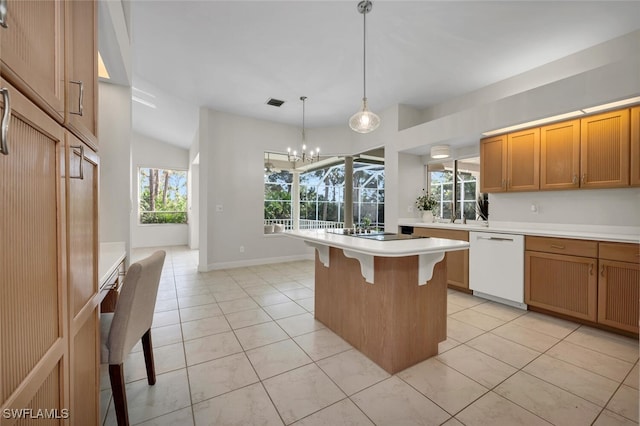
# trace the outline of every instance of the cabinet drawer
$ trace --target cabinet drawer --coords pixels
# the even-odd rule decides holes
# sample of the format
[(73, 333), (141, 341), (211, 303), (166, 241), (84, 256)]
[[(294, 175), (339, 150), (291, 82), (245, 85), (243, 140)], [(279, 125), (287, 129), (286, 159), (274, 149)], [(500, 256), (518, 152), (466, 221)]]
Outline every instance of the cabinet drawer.
[(599, 258), (623, 262), (640, 263), (640, 245), (629, 243), (601, 243), (599, 245)]
[(596, 241), (580, 240), (557, 238), (527, 236), (525, 242), (526, 250), (533, 251), (571, 255), (576, 256), (591, 257), (596, 258), (598, 255), (598, 244)]
[(469, 241), (469, 231), (460, 230), (440, 229), (416, 227), (414, 230), (414, 235), (430, 237), (456, 240), (465, 241)]

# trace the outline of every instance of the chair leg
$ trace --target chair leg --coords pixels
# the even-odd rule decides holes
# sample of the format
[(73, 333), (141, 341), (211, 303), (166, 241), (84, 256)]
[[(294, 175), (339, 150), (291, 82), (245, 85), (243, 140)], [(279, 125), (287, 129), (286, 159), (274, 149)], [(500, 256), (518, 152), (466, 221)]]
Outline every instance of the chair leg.
[(149, 385), (155, 385), (156, 381), (155, 367), (154, 363), (152, 343), (151, 334), (151, 328), (142, 336), (142, 343), (144, 355), (147, 374), (148, 381)]
[(118, 426), (128, 426), (129, 422), (128, 411), (124, 378), (124, 371), (123, 364), (114, 365), (110, 364), (109, 367), (109, 373), (117, 421)]

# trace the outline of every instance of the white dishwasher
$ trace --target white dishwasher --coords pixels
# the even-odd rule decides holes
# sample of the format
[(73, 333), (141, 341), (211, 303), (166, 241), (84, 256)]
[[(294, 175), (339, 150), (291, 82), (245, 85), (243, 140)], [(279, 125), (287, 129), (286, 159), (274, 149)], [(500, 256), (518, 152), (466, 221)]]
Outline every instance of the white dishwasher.
[(470, 246), (469, 251), (469, 287), (475, 295), (524, 309), (528, 306), (524, 302), (524, 235), (471, 231), (469, 235)]

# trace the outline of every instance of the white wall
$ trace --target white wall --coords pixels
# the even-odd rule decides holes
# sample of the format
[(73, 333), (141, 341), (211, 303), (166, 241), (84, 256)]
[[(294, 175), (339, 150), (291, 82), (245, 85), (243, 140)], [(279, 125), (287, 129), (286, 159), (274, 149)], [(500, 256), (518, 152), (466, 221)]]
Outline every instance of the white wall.
[[(585, 226), (600, 227), (627, 227), (640, 229), (640, 188), (622, 188), (618, 189), (599, 189), (556, 191), (546, 191), (526, 193), (519, 193), (489, 194), (489, 223), (504, 222), (520, 222), (541, 224), (563, 224), (580, 228)], [(532, 204), (537, 211), (531, 211)]]
[(199, 183), (200, 179), (200, 168), (199, 164), (193, 164), (194, 161), (199, 153), (199, 136), (197, 132), (189, 150), (189, 175), (188, 198), (189, 233), (188, 238), (188, 244), (191, 249), (199, 249), (199, 237), (200, 229), (199, 225), (200, 211), (199, 204), (200, 200), (200, 187)]
[(99, 126), (100, 186), (99, 228), (99, 238), (101, 242), (115, 242), (124, 241), (128, 251), (130, 247), (130, 237), (129, 214), (131, 206), (131, 159), (129, 146), (131, 135), (131, 91), (129, 87), (99, 82), (99, 109), (100, 113)]
[(425, 167), (422, 157), (414, 155), (400, 153), (398, 156), (398, 202), (397, 209), (399, 217), (406, 218), (413, 217), (417, 218), (420, 217), (420, 213), (415, 206), (415, 200), (421, 193), (426, 184)]
[[(289, 146), (294, 147), (301, 143), (300, 128), (213, 111), (202, 107), (200, 117), (200, 230), (200, 271), (312, 257), (312, 251), (300, 241), (277, 235), (263, 235), (264, 177), (263, 167), (264, 151), (284, 151)], [(324, 139), (317, 132), (309, 131), (308, 141), (311, 146), (318, 144), (325, 153), (340, 151), (348, 142), (338, 138)], [(242, 245), (244, 252), (239, 252)]]
[(145, 136), (134, 133), (132, 137), (132, 166), (131, 170), (133, 194), (133, 208), (130, 215), (131, 231), (131, 247), (152, 247), (161, 246), (184, 245), (188, 244), (188, 225), (180, 224), (150, 224), (142, 225), (138, 223), (138, 213), (137, 209), (138, 197), (138, 186), (137, 175), (139, 167), (167, 168), (185, 170), (189, 170), (189, 151)]

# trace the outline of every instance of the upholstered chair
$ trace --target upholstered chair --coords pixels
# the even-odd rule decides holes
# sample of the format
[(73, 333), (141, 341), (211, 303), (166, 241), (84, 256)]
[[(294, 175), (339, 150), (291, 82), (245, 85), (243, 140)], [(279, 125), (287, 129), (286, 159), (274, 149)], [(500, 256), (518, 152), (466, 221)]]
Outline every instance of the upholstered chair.
[(141, 340), (143, 349), (148, 381), (149, 385), (154, 385), (156, 381), (151, 338), (151, 328), (159, 284), (166, 253), (160, 249), (148, 257), (135, 263), (131, 264), (125, 276), (121, 291), (114, 312), (101, 315), (101, 357), (102, 363), (108, 363), (110, 380), (118, 425), (129, 425), (123, 365), (124, 360), (136, 343)]

